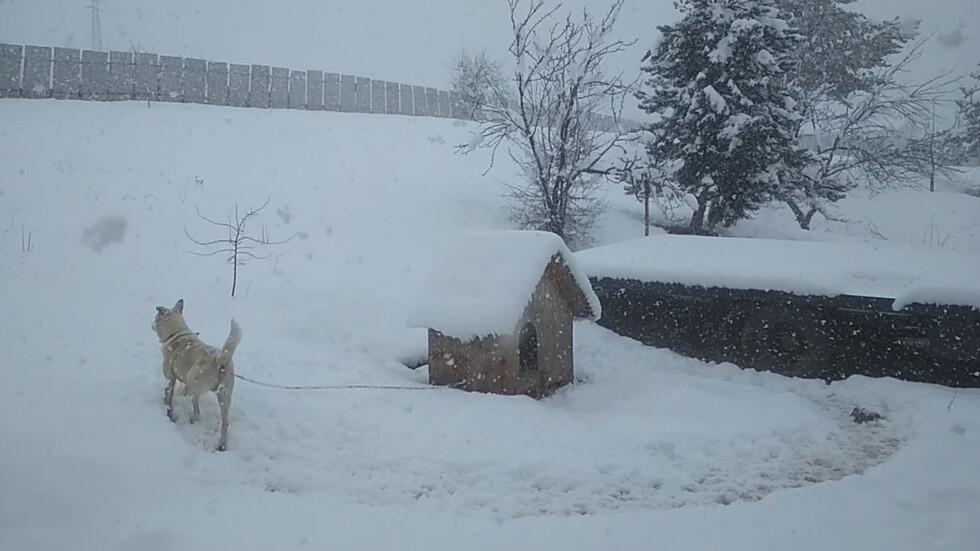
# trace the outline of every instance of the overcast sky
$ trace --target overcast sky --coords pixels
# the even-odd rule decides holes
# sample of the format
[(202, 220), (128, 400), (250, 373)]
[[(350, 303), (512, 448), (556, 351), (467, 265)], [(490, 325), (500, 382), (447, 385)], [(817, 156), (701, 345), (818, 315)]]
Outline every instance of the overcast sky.
[[(463, 46), (475, 51), (485, 47), (501, 58), (510, 38), (506, 0), (99, 0), (102, 41), (105, 49), (138, 49), (155, 53), (201, 57), (221, 61), (278, 65), (297, 69), (312, 68), (444, 88), (448, 87), (447, 63)], [(936, 33), (910, 78), (922, 79), (948, 68), (965, 75), (980, 62), (980, 0), (859, 0), (856, 7), (874, 18), (922, 19), (922, 31)], [(92, 47), (91, 0), (0, 0), (0, 41), (58, 46)], [(613, 61), (613, 68), (637, 76), (641, 54), (655, 41), (657, 26), (677, 20), (672, 0), (627, 0), (616, 31), (625, 39), (640, 41), (627, 54)], [(563, 4), (574, 11), (586, 6), (597, 13), (605, 9), (609, 2), (593, 0), (568, 0)]]

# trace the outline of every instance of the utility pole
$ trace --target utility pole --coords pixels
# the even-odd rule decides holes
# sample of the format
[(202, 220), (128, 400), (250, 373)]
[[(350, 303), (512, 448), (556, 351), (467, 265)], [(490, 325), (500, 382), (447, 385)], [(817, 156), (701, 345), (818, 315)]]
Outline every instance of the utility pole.
[(91, 12), (91, 30), (92, 48), (95, 50), (102, 50), (101, 25), (99, 4), (98, 0), (91, 0), (89, 8)]

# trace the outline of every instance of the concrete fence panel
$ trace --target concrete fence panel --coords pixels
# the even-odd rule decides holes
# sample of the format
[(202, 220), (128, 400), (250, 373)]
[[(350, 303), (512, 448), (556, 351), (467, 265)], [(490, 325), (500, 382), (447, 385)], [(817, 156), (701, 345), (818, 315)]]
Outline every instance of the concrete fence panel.
[(427, 105), (425, 93), (425, 88), (421, 86), (413, 86), (413, 98), (414, 110), (413, 114), (417, 116), (425, 116), (427, 113)]
[(132, 99), (134, 91), (134, 72), (133, 53), (126, 51), (110, 51), (109, 56), (109, 82), (108, 90), (110, 99), (117, 100)]
[(414, 87), (407, 84), (399, 84), (400, 92), (400, 114), (407, 115), (414, 115)]
[(228, 105), (238, 107), (246, 107), (249, 103), (249, 92), (250, 70), (249, 65), (231, 64), (229, 66), (228, 91)]
[(159, 84), (158, 76), (159, 70), (158, 55), (149, 53), (136, 53), (134, 57), (134, 77), (135, 99), (143, 100), (148, 99), (154, 99), (158, 96)]
[(203, 59), (189, 58), (185, 58), (182, 85), (183, 102), (188, 103), (205, 103), (207, 96), (207, 61)]
[(227, 105), (229, 93), (228, 78), (228, 64), (221, 62), (209, 62), (207, 66), (207, 92), (206, 103), (216, 105)]
[(5, 97), (18, 97), (21, 93), (21, 73), (23, 57), (23, 47), (18, 45), (0, 44), (0, 98)]
[(292, 109), (307, 109), (307, 75), (306, 71), (291, 71), (289, 75), (289, 84), (288, 107)]
[(464, 109), (461, 95), (454, 91), (450, 91), (450, 99), (451, 117), (458, 119), (469, 119), (470, 117), (468, 113), (464, 113), (465, 109)]
[[(75, 49), (16, 45), (0, 43), (0, 97), (55, 97), (105, 101), (112, 100), (139, 99), (263, 108), (283, 108), (423, 116), (463, 119), (471, 118), (457, 93), (433, 88), (371, 79), (348, 74), (328, 73), (316, 70), (297, 71), (264, 65), (244, 65), (138, 52), (79, 50)], [(596, 128), (615, 130), (615, 122), (611, 117), (596, 115)], [(640, 125), (634, 121), (623, 120), (624, 127), (635, 128)]]
[(270, 107), (275, 108), (286, 108), (288, 105), (289, 69), (280, 67), (273, 67), (271, 71), (270, 94)]
[(437, 90), (438, 98), (439, 116), (443, 118), (451, 118), (451, 104), (450, 93), (447, 91)]
[(355, 77), (355, 111), (361, 113), (371, 113), (371, 96), (370, 79), (363, 77)]
[(183, 58), (173, 56), (160, 56), (159, 61), (159, 92), (157, 97), (159, 101), (170, 102), (178, 102), (182, 101)]
[(307, 99), (306, 108), (309, 110), (324, 110), (324, 76), (322, 71), (316, 70), (307, 70)]
[(83, 99), (94, 100), (106, 100), (108, 96), (108, 89), (109, 71), (108, 66), (109, 56), (107, 52), (88, 50), (83, 50), (81, 54), (82, 65), (81, 70), (81, 95)]
[(355, 90), (356, 92), (355, 77), (352, 75), (342, 74), (340, 77), (340, 111), (347, 112), (354, 112), (356, 109), (356, 101)]
[(439, 113), (438, 90), (434, 88), (425, 88), (426, 108), (426, 112), (427, 116), (438, 117)]
[(324, 73), (324, 109), (330, 111), (341, 111), (341, 75), (334, 73)]
[(81, 67), (80, 50), (64, 48), (54, 48), (52, 87), (54, 97), (63, 99), (80, 97), (81, 79)]
[(37, 98), (50, 97), (51, 93), (50, 83), (52, 66), (52, 47), (26, 46), (22, 84), (23, 94), (27, 97), (33, 97)]
[(385, 81), (371, 79), (370, 83), (371, 97), (371, 112), (377, 114), (386, 114), (386, 108)]
[(252, 65), (249, 95), (249, 106), (260, 108), (268, 108), (270, 105), (270, 95), (271, 67), (263, 65)]
[(614, 130), (616, 126), (615, 120), (612, 116), (606, 115), (600, 115), (599, 118), (600, 127), (601, 127), (603, 131), (610, 132)]
[(392, 82), (384, 82), (385, 96), (385, 112), (388, 114), (401, 114), (399, 97), (400, 95), (400, 87), (398, 83)]

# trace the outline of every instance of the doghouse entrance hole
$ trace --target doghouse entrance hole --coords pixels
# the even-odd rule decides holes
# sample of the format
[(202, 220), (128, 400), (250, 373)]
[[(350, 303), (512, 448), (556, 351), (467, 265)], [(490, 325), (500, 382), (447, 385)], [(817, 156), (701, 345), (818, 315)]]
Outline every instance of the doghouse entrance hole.
[(519, 339), (519, 356), (520, 372), (526, 372), (535, 371), (539, 369), (538, 360), (538, 337), (536, 329), (532, 323), (529, 322), (524, 324), (520, 332)]

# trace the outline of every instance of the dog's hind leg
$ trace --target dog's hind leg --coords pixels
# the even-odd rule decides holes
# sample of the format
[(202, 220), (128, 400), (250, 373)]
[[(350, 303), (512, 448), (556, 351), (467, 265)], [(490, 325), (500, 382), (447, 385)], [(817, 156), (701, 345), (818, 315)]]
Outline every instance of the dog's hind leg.
[(199, 395), (194, 392), (190, 392), (191, 396), (192, 406), (192, 413), (189, 420), (192, 424), (198, 421), (200, 418)]
[(217, 451), (225, 451), (227, 448), (227, 441), (229, 421), (229, 417), (233, 388), (233, 381), (230, 383), (223, 383), (219, 385), (216, 391), (221, 417), (221, 422), (219, 442), (217, 447)]

